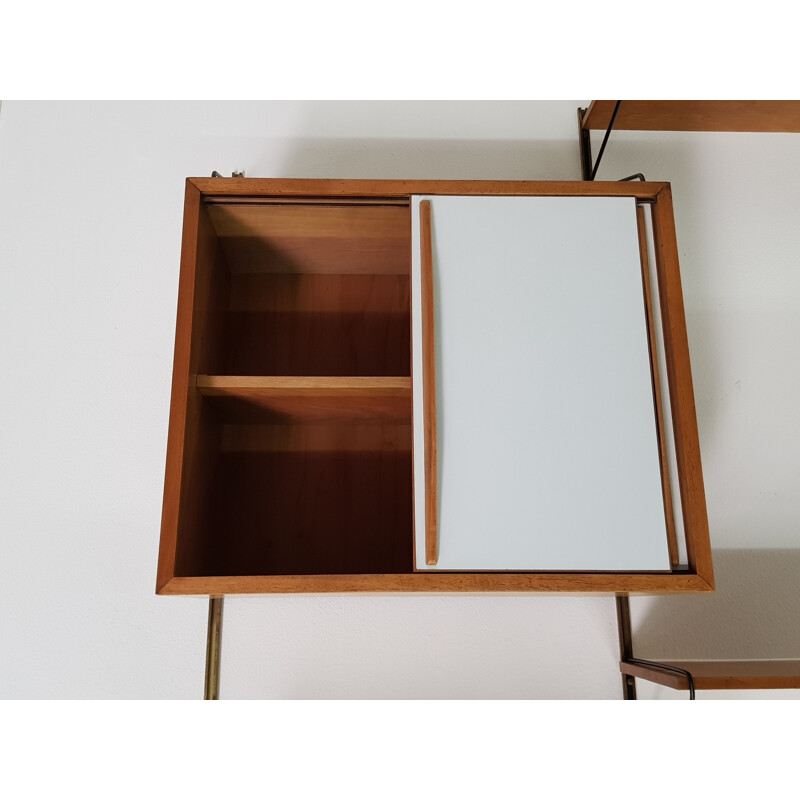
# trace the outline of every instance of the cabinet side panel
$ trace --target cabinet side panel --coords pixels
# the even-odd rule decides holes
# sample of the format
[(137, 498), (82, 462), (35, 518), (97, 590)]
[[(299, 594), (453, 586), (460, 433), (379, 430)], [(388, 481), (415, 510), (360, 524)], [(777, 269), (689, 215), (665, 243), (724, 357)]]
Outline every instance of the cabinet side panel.
[(211, 512), (221, 433), (218, 416), (197, 389), (197, 374), (217, 372), (225, 340), (225, 330), (230, 290), (230, 276), (222, 249), (206, 208), (201, 205), (198, 226), (198, 245), (187, 408), (184, 470), (181, 492), (176, 559), (176, 575), (206, 574), (211, 568), (214, 534)]
[(156, 589), (160, 591), (175, 574), (175, 564), (177, 541), (181, 478), (183, 469), (187, 403), (189, 384), (189, 362), (190, 354), (198, 237), (198, 221), (201, 197), (199, 190), (187, 180), (185, 195), (181, 261), (179, 283), (172, 385), (161, 530)]
[(672, 206), (671, 191), (668, 187), (659, 193), (653, 214), (653, 223), (656, 255), (658, 263), (659, 293), (664, 332), (664, 337), (679, 483), (688, 557), (690, 567), (713, 586), (713, 572), (705, 494), (687, 333), (678, 258), (677, 240)]
[(196, 188), (187, 184), (176, 331), (176, 342), (169, 430), (164, 502), (157, 588), (162, 587), (173, 575), (186, 575), (207, 569), (208, 536), (204, 533), (207, 516), (205, 505), (212, 481), (220, 430), (212, 410), (206, 406), (196, 387), (197, 373), (216, 372), (224, 336), (224, 321), (229, 292), (229, 276), (213, 225)]

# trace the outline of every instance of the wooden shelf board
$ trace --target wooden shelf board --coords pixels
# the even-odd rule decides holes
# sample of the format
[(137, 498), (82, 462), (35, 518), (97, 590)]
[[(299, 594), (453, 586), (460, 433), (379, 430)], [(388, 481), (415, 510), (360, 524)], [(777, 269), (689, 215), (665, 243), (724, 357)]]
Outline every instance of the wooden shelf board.
[(621, 591), (648, 594), (664, 594), (711, 591), (711, 587), (700, 576), (687, 574), (576, 573), (457, 573), (418, 572), (401, 574), (282, 575), (246, 575), (238, 576), (214, 575), (172, 576), (157, 585), (157, 594), (213, 594), (327, 593), (374, 592), (557, 592), (607, 594)]
[(236, 392), (258, 392), (264, 396), (332, 395), (341, 396), (387, 396), (410, 397), (411, 389), (411, 377), (393, 377), (285, 376), (239, 376), (197, 375), (197, 386), (201, 393), (209, 395)]
[[(701, 690), (747, 689), (785, 689), (800, 688), (800, 660), (709, 661), (675, 661), (669, 660), (662, 663), (686, 670), (692, 674), (696, 689)], [(620, 662), (620, 671), (624, 674), (643, 679), (677, 690), (688, 690), (688, 681), (683, 675), (654, 667)]]
[[(772, 100), (764, 101), (744, 100), (726, 101), (642, 100), (623, 100), (614, 123), (614, 129), (623, 130), (710, 131), (725, 132), (800, 132), (800, 100)], [(583, 130), (605, 130), (609, 123), (616, 101), (610, 100), (595, 100), (589, 105), (582, 124)]]
[(388, 422), (402, 424), (411, 424), (411, 377), (279, 377), (198, 375), (196, 386), (201, 395), (210, 397), (227, 422), (251, 423), (308, 422), (321, 421), (342, 423), (349, 422)]

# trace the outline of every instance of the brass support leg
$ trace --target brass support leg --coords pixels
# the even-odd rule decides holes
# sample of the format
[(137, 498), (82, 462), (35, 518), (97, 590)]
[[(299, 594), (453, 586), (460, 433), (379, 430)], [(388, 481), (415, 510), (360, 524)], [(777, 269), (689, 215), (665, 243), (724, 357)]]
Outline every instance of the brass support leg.
[(210, 596), (209, 601), (209, 607), (204, 697), (205, 700), (219, 700), (219, 681), (221, 646), (223, 596)]

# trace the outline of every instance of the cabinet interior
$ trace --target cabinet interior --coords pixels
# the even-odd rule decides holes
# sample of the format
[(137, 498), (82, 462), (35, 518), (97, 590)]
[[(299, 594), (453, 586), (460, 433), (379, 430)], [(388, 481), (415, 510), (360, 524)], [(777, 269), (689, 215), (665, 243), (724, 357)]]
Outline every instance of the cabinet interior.
[(191, 364), (175, 574), (179, 576), (410, 573), (413, 567), (410, 300), (410, 209), (407, 201), (272, 201), (200, 203), (190, 357)]

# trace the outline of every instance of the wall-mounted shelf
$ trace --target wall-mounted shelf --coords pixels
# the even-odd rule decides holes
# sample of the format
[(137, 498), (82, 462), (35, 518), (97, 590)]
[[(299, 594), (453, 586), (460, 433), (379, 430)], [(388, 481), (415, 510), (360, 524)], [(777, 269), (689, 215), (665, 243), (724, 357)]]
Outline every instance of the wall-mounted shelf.
[[(786, 100), (755, 101), (751, 100), (720, 101), (704, 100), (700, 101), (680, 100), (623, 100), (614, 122), (614, 130), (716, 131), (724, 132), (800, 132), (800, 101)], [(606, 130), (612, 117), (616, 100), (596, 100), (591, 102), (582, 120), (582, 129), (587, 130)]]
[[(670, 661), (663, 662), (665, 666), (671, 666), (690, 673), (693, 678), (695, 689), (700, 690), (790, 689), (800, 689), (800, 660), (706, 661)], [(688, 678), (676, 672), (655, 666), (647, 666), (621, 661), (620, 670), (622, 674), (646, 680), (676, 690), (689, 690)]]

